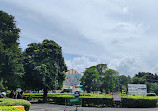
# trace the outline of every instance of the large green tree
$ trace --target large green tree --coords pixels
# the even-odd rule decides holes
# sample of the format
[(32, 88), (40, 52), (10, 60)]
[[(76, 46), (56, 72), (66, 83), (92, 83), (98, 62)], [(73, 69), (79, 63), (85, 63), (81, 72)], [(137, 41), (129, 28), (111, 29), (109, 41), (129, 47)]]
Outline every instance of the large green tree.
[(136, 84), (146, 84), (147, 86), (147, 90), (148, 92), (152, 92), (153, 90), (153, 85), (155, 87), (158, 82), (158, 75), (157, 74), (153, 74), (148, 72), (139, 72), (138, 74), (134, 74), (136, 75), (131, 79), (131, 83)]
[(84, 73), (84, 74), (81, 79), (81, 83), (83, 86), (82, 85), (83, 90), (87, 91), (88, 92), (94, 91), (92, 92), (97, 91), (99, 90), (100, 82), (100, 76), (98, 72), (99, 71), (97, 71), (95, 66), (93, 66), (91, 67), (86, 69)]
[(37, 90), (42, 89), (44, 90), (44, 94), (43, 99), (45, 102), (47, 95), (47, 91), (50, 89), (55, 90), (53, 89), (58, 89), (62, 88), (62, 85), (65, 77), (65, 73), (64, 73), (67, 69), (66, 65), (65, 64), (64, 59), (62, 55), (62, 50), (60, 46), (58, 44), (51, 40), (47, 40), (47, 39), (40, 43), (33, 43), (29, 44), (27, 49), (24, 52), (25, 59), (24, 60), (24, 64), (25, 72), (24, 80), (27, 88), (29, 89), (33, 89)]
[(127, 86), (131, 81), (131, 80), (130, 76), (120, 75), (116, 77), (116, 82), (115, 80), (118, 90), (117, 88), (118, 91), (127, 90)]
[(6, 87), (7, 85), (8, 89), (14, 89), (18, 87), (20, 87), (21, 82), (20, 80), (22, 77), (24, 71), (22, 62), (21, 49), (19, 48), (19, 44), (18, 39), (19, 41), (19, 35), (20, 29), (16, 27), (15, 20), (14, 22), (14, 17), (12, 15), (8, 15), (6, 12), (0, 11), (0, 77), (1, 83), (3, 80), (3, 83), (0, 84), (2, 84)]
[(107, 93), (115, 91), (116, 87), (115, 77), (118, 76), (118, 72), (112, 69), (108, 69), (107, 64), (99, 64), (95, 66), (93, 66), (91, 67), (86, 69), (83, 76), (82, 75), (81, 82), (82, 86), (83, 84), (83, 89), (88, 92), (91, 91), (99, 91), (103, 92), (105, 91)]
[(105, 90), (106, 93), (108, 93), (116, 91), (117, 87), (117, 82), (116, 84), (117, 80), (116, 77), (118, 76), (118, 72), (112, 69), (107, 69), (103, 74), (101, 81), (102, 79), (102, 83), (100, 87), (102, 90), (101, 91)]

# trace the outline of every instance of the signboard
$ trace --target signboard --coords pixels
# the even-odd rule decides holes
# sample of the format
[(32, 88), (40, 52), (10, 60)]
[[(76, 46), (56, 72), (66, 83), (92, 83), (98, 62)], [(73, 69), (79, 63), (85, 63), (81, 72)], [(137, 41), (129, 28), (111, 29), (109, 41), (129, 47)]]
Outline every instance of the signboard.
[(128, 84), (128, 94), (133, 95), (146, 95), (147, 93), (147, 88), (146, 84)]
[(80, 92), (78, 91), (77, 90), (74, 94), (74, 95), (77, 99), (80, 95)]
[(80, 100), (77, 98), (73, 99), (70, 99), (70, 102), (76, 102)]
[(113, 100), (116, 101), (121, 101), (121, 95), (113, 95)]

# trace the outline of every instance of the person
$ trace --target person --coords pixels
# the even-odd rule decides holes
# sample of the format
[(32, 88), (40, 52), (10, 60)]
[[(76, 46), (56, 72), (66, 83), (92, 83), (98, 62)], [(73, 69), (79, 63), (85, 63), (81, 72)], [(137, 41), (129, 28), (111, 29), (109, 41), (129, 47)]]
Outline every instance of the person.
[(18, 92), (17, 97), (17, 99), (20, 99), (21, 95), (20, 92)]
[(21, 96), (21, 99), (23, 99), (23, 91), (20, 92)]
[(17, 99), (23, 99), (23, 91), (19, 92), (18, 91)]
[(4, 98), (6, 97), (6, 93), (3, 91), (2, 90), (1, 97)]
[(17, 92), (15, 90), (14, 95), (14, 99), (17, 99)]
[(14, 98), (14, 92), (12, 90), (10, 94), (9, 93), (9, 98)]

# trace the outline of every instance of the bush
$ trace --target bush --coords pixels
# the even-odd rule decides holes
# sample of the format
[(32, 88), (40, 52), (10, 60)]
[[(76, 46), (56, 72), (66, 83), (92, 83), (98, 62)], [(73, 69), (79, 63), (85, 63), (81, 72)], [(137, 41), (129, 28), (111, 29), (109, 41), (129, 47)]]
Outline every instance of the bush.
[[(157, 103), (158, 96), (152, 96), (138, 95), (132, 96), (134, 95), (121, 95), (122, 99), (122, 100), (120, 103), (119, 101), (115, 102), (113, 100), (113, 96), (110, 94), (101, 94), (97, 95), (88, 93), (81, 93), (81, 96), (78, 98), (82, 98), (82, 106), (99, 107), (122, 107), (120, 106), (125, 107), (156, 107), (156, 103)], [(53, 102), (57, 103), (55, 104), (60, 104), (64, 105), (65, 103), (65, 98), (74, 98), (74, 94), (72, 93), (48, 93), (48, 98), (53, 99)], [(32, 94), (28, 93), (28, 94), (25, 95), (34, 95), (36, 94)]]
[(0, 111), (23, 111), (20, 109), (14, 108), (10, 106), (0, 106)]
[(157, 101), (157, 99), (138, 99), (124, 98), (122, 102), (122, 106), (125, 107), (132, 107), (132, 108), (134, 107), (137, 108), (135, 107), (139, 108), (143, 108), (156, 107)]
[(82, 104), (83, 106), (94, 107), (113, 107), (114, 106), (113, 103), (112, 98), (82, 98)]
[(0, 98), (1, 103), (0, 101), (0, 106), (9, 106), (20, 105), (24, 106), (25, 110), (28, 111), (29, 111), (31, 104), (30, 102), (25, 100), (19, 99), (12, 99), (6, 98), (2, 98), (1, 100)]
[[(137, 108), (142, 107), (146, 108), (149, 107), (156, 107), (157, 99), (137, 99), (127, 98), (123, 98), (121, 102), (119, 101), (114, 102), (112, 98), (82, 98), (82, 106), (87, 107), (139, 107)], [(57, 104), (64, 105), (65, 103), (65, 97), (54, 97), (52, 98), (55, 103)]]
[(156, 94), (154, 93), (147, 93), (147, 96), (156, 96)]

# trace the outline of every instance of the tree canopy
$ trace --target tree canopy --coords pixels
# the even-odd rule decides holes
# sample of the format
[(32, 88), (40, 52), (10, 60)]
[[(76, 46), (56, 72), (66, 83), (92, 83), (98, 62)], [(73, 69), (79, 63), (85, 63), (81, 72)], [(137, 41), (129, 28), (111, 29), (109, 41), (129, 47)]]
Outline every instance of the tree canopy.
[[(14, 22), (14, 17), (12, 15), (8, 15), (6, 12), (0, 11), (0, 58), (1, 56), (0, 63), (0, 74), (1, 82), (3, 81), (3, 83), (2, 84), (8, 87), (8, 89), (14, 89), (18, 87), (20, 87), (20, 80), (22, 77), (24, 71), (22, 62), (22, 58), (21, 49), (19, 47), (19, 42), (18, 44), (19, 36), (20, 29), (16, 27), (15, 20)], [(13, 82), (10, 82), (11, 81)]]
[(136, 75), (131, 79), (131, 83), (136, 84), (147, 84), (148, 93), (149, 92), (156, 92), (158, 89), (158, 75), (157, 74), (153, 74), (149, 72), (139, 72), (138, 74), (134, 74)]
[(47, 39), (40, 43), (33, 43), (29, 44), (27, 49), (24, 52), (25, 59), (24, 60), (24, 67), (25, 71), (24, 80), (27, 88), (30, 89), (35, 89), (37, 90), (42, 89), (46, 90), (51, 89), (53, 90), (62, 88), (62, 85), (65, 78), (65, 73), (63, 72), (67, 71), (67, 68), (65, 64), (64, 59), (62, 55), (62, 50), (60, 46), (58, 44), (51, 40), (47, 40)]
[(83, 89), (86, 91), (90, 92), (91, 91), (101, 91), (101, 92), (105, 91), (106, 93), (111, 92), (113, 92), (116, 88), (116, 83), (115, 83), (116, 81), (114, 80), (115, 78), (118, 74), (118, 72), (112, 69), (108, 69), (107, 64), (98, 64), (97, 66), (93, 66), (89, 68), (86, 69), (83, 76), (82, 75), (81, 82), (82, 86), (83, 84)]

